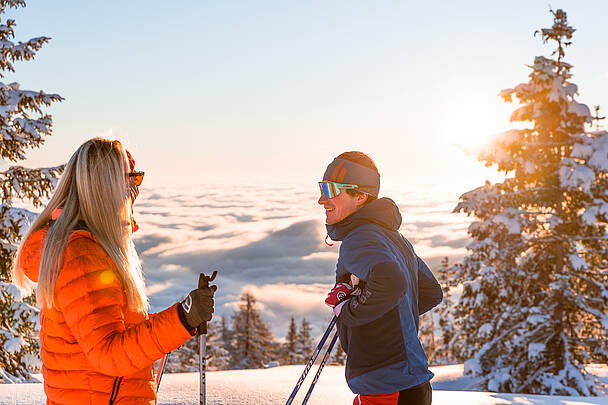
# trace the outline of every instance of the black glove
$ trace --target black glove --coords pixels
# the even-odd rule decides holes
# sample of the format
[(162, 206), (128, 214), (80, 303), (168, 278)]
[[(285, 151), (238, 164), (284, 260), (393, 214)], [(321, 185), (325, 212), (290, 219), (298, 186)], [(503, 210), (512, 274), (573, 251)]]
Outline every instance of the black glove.
[(205, 288), (199, 288), (192, 291), (189, 294), (178, 306), (178, 312), (180, 320), (186, 329), (192, 334), (194, 334), (196, 328), (203, 323), (211, 320), (214, 309), (214, 293), (217, 288), (216, 284)]

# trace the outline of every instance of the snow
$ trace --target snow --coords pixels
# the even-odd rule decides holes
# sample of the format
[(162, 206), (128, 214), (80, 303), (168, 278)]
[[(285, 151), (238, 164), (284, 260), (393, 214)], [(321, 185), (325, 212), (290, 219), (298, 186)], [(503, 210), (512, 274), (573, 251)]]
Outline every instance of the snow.
[[(239, 405), (248, 404), (265, 405), (284, 404), (303, 369), (303, 366), (283, 366), (268, 369), (250, 370), (216, 371), (207, 373), (207, 405)], [(508, 405), (608, 405), (608, 397), (568, 397), (464, 391), (473, 387), (475, 382), (473, 378), (463, 376), (463, 365), (450, 365), (431, 368), (435, 375), (433, 381), (433, 405), (440, 405)], [(158, 405), (195, 405), (199, 403), (199, 373), (165, 374), (160, 388)], [(344, 368), (340, 366), (326, 366), (308, 403), (318, 405), (351, 404), (354, 396), (347, 387), (344, 378)], [(42, 384), (0, 384), (0, 403), (14, 405), (32, 405), (43, 404), (45, 400)], [(316, 371), (316, 366), (311, 371), (293, 404), (300, 404)], [(608, 382), (608, 366), (591, 366), (588, 370)]]
[(530, 343), (528, 346), (528, 358), (531, 362), (532, 361), (538, 357), (541, 353), (545, 351), (546, 347), (547, 346), (543, 343)]
[(496, 215), (493, 219), (494, 224), (495, 223), (499, 223), (505, 225), (505, 226), (510, 234), (520, 234), (521, 232), (521, 227), (517, 219), (516, 218), (508, 217), (504, 215)]
[(590, 167), (594, 168), (598, 171), (608, 172), (608, 132), (601, 131), (596, 133), (594, 138), (587, 137), (583, 139), (583, 143), (579, 143), (575, 144), (571, 153), (571, 157), (587, 160)]
[(559, 173), (560, 183), (563, 188), (572, 189), (580, 188), (586, 192), (589, 193), (592, 184), (596, 177), (594, 171), (588, 167), (574, 162), (570, 159), (564, 159), (564, 165), (561, 166)]
[(575, 270), (580, 270), (587, 269), (587, 264), (584, 259), (579, 256), (578, 254), (574, 253), (569, 256), (569, 259), (572, 266)]
[(4, 345), (4, 350), (11, 354), (13, 354), (21, 349), (22, 346), (26, 343), (22, 337), (21, 336), (17, 336), (7, 340)]
[(575, 114), (579, 116), (584, 117), (586, 118), (586, 122), (590, 122), (592, 121), (591, 114), (589, 109), (585, 104), (574, 102), (573, 102), (568, 105), (568, 112)]
[(480, 327), (478, 331), (478, 335), (481, 337), (486, 337), (491, 335), (494, 329), (492, 323), (486, 323)]
[(602, 136), (596, 138), (591, 141), (590, 142), (594, 151), (593, 152), (589, 160), (589, 165), (601, 171), (608, 172), (608, 132), (604, 132)]

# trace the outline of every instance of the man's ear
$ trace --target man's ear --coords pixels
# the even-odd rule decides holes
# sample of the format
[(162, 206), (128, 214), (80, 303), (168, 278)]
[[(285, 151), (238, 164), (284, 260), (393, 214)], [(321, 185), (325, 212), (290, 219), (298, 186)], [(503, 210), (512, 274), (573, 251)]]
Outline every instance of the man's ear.
[(362, 193), (358, 193), (357, 196), (357, 207), (361, 207), (367, 200), (368, 198), (368, 194)]

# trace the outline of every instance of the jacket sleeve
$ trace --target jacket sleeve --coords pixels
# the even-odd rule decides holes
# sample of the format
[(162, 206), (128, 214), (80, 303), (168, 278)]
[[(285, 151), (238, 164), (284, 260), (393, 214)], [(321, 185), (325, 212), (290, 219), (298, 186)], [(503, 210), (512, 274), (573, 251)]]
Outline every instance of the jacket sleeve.
[(441, 287), (437, 281), (433, 274), (424, 261), (418, 258), (418, 287), (419, 293), (418, 306), (419, 316), (427, 312), (439, 304), (443, 298), (443, 293)]
[(346, 303), (342, 309), (339, 317), (341, 322), (345, 325), (350, 327), (362, 325), (374, 321), (396, 306), (405, 293), (406, 289), (406, 279), (404, 273), (395, 262), (386, 262), (375, 265), (370, 271), (365, 285), (360, 295), (355, 296)]
[(87, 359), (98, 372), (114, 376), (122, 376), (129, 375), (148, 366), (163, 355), (178, 347), (191, 337), (180, 321), (177, 312), (177, 304), (159, 313), (155, 316), (131, 327), (126, 327), (124, 310), (126, 298), (125, 292), (112, 261), (96, 242), (86, 238), (80, 238), (68, 244), (60, 276), (57, 281), (56, 294), (59, 309), (63, 314), (67, 325), (81, 347)]

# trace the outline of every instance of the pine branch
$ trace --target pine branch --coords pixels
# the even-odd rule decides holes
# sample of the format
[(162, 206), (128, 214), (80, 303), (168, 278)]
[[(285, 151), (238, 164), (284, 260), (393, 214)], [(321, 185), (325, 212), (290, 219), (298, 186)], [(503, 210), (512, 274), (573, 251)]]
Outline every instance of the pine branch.
[(0, 200), (10, 204), (13, 199), (25, 199), (31, 201), (34, 206), (38, 207), (42, 205), (44, 199), (50, 198), (50, 194), (54, 188), (65, 166), (59, 166), (48, 168), (31, 169), (18, 166), (12, 166), (6, 171), (0, 173)]

